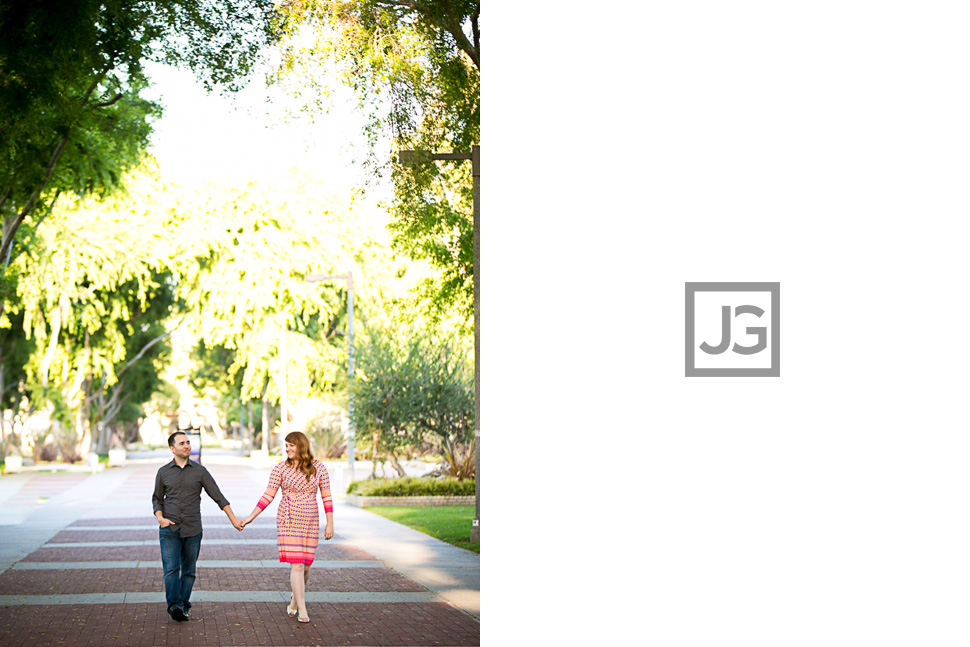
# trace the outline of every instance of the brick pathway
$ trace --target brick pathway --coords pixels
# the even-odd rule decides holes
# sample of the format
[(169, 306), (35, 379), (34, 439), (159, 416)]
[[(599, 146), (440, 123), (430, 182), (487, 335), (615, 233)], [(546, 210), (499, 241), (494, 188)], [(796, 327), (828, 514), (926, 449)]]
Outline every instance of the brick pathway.
[(62, 645), (100, 647), (170, 645), (226, 646), (231, 645), (372, 645), (400, 646), (429, 645), (479, 645), (479, 627), (477, 622), (444, 603), (343, 603), (311, 605), (311, 624), (301, 624), (285, 615), (283, 603), (244, 602), (193, 604), (190, 622), (177, 623), (168, 616), (162, 603), (140, 604), (75, 604), (51, 606), (26, 605), (0, 608), (0, 645)]
[[(320, 543), (308, 586), (308, 608), (312, 622), (302, 625), (283, 611), (289, 598), (289, 568), (279, 564), (275, 535), (275, 506), (239, 534), (223, 516), (204, 515), (204, 533), (190, 622), (176, 623), (165, 611), (157, 525), (152, 524), (148, 505), (147, 514), (82, 518), (73, 521), (0, 575), (0, 645), (23, 647), (33, 645), (110, 647), (144, 645), (249, 645), (452, 646), (479, 645), (479, 621), (385, 564), (368, 551), (345, 540), (338, 531), (333, 541)], [(85, 475), (36, 475), (8, 500), (21, 507), (43, 506), (45, 499), (84, 481)], [(144, 510), (153, 484), (154, 469), (135, 469), (110, 498), (119, 511)], [(261, 492), (250, 477), (225, 469), (215, 476), (240, 516), (247, 513)], [(12, 526), (0, 526), (5, 534)]]

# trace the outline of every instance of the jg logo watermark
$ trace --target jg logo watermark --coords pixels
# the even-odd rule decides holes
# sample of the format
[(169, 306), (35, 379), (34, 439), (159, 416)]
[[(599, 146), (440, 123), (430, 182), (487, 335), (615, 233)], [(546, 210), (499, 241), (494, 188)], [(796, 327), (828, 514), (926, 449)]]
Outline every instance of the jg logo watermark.
[(755, 376), (780, 377), (780, 314), (779, 309), (780, 283), (730, 283), (687, 282), (686, 287), (686, 376)]

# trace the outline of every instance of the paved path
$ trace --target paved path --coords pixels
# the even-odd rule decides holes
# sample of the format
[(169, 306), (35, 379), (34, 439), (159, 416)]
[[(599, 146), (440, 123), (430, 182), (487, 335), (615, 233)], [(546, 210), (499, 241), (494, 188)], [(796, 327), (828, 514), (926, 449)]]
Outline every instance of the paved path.
[[(155, 472), (165, 457), (134, 461), (96, 474), (35, 472), (0, 477), (0, 645), (114, 646), (119, 645), (251, 645), (450, 646), (479, 645), (479, 556), (347, 504), (335, 496), (335, 539), (321, 542), (311, 572), (307, 595), (311, 624), (299, 624), (283, 611), (289, 599), (288, 567), (278, 562), (275, 534), (276, 502), (240, 534), (211, 500), (203, 496), (204, 533), (190, 622), (176, 623), (166, 613), (156, 524), (152, 516), (151, 497)], [(238, 517), (249, 514), (265, 487), (269, 469), (252, 469), (244, 460), (224, 454), (203, 458)]]

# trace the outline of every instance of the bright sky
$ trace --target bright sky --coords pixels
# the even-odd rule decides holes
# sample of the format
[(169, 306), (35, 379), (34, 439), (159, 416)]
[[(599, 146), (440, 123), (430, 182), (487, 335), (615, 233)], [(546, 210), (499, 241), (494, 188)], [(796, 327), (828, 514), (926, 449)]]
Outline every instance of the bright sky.
[(342, 195), (361, 183), (367, 172), (360, 165), (367, 153), (367, 143), (360, 134), (364, 118), (356, 111), (351, 93), (337, 83), (329, 112), (311, 118), (292, 109), (299, 104), (277, 88), (267, 88), (261, 75), (254, 76), (249, 85), (236, 95), (224, 97), (215, 92), (208, 94), (191, 72), (155, 64), (148, 69), (155, 86), (145, 96), (161, 101), (166, 111), (156, 124), (151, 150), (159, 162), (163, 176), (172, 181), (188, 183), (234, 179), (263, 179), (275, 177), (297, 167), (333, 182), (335, 192)]

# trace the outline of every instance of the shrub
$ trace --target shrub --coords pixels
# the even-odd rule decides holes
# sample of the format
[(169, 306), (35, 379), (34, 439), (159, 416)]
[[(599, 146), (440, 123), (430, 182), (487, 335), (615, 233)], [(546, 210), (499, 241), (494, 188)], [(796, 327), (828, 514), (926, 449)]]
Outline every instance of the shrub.
[(39, 459), (42, 461), (56, 461), (59, 452), (58, 447), (52, 444), (44, 444), (39, 451)]
[(347, 445), (343, 431), (338, 428), (310, 427), (305, 432), (309, 439), (314, 450), (315, 458), (320, 460), (325, 459), (340, 459), (346, 451)]
[(386, 478), (352, 482), (347, 489), (347, 493), (362, 496), (466, 496), (475, 494), (475, 481), (470, 479), (460, 480), (448, 477), (436, 479), (412, 477)]
[(442, 444), (443, 448), (441, 453), (443, 461), (436, 471), (436, 475), (442, 475), (465, 479), (474, 478), (476, 462), (476, 442), (467, 443), (446, 439)]
[(72, 449), (62, 449), (61, 454), (64, 461), (71, 464), (80, 462), (85, 459), (81, 454)]

